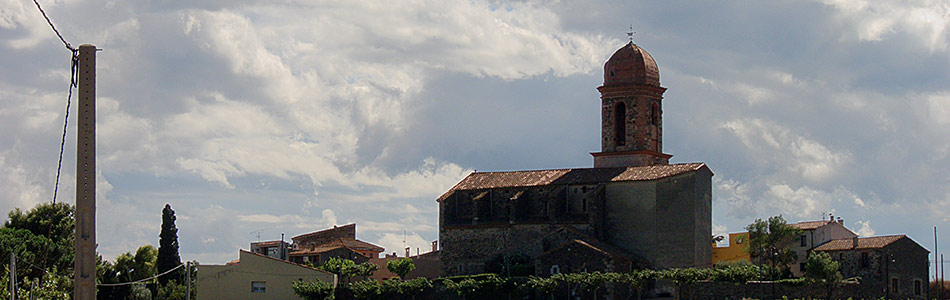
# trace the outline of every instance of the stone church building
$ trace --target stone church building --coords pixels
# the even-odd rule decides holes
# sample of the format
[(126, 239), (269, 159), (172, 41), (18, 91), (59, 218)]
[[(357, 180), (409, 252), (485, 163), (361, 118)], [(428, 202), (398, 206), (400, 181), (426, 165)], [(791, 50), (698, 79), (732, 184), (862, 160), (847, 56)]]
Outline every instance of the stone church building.
[(445, 275), (474, 274), (484, 272), (500, 262), (533, 266), (535, 275), (601, 271), (622, 272), (640, 268), (711, 267), (711, 170), (703, 163), (669, 164), (670, 155), (662, 152), (662, 98), (666, 89), (660, 85), (658, 67), (649, 53), (631, 42), (616, 51), (604, 65), (604, 84), (600, 86), (602, 114), (602, 152), (592, 153), (594, 168), (588, 168), (472, 173), (437, 199), (439, 203), (439, 237), (442, 244), (441, 258)]

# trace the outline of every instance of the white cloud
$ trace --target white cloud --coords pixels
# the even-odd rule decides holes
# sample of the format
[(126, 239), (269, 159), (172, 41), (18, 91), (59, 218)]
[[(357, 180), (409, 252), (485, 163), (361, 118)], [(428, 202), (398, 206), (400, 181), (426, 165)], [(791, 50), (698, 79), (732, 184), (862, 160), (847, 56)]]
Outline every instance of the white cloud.
[(419, 254), (431, 251), (431, 242), (424, 239), (419, 235), (413, 232), (409, 232), (405, 235), (398, 233), (385, 233), (376, 243), (384, 248), (386, 253), (391, 253), (395, 252), (399, 257), (405, 257), (405, 248), (410, 247), (410, 256), (417, 255), (417, 249)]
[(335, 214), (332, 210), (328, 209), (326, 209), (322, 211), (323, 220), (324, 222), (328, 227), (333, 226), (339, 225), (337, 218)]
[(854, 224), (861, 227), (854, 233), (856, 233), (862, 237), (867, 237), (872, 236), (875, 234), (875, 230), (871, 228), (870, 223), (870, 221), (865, 220), (867, 221), (858, 221)]
[(846, 166), (850, 161), (851, 154), (846, 151), (832, 151), (817, 141), (797, 134), (786, 128), (774, 122), (760, 119), (737, 119), (724, 122), (719, 127), (728, 130), (743, 142), (752, 159), (764, 164), (768, 164), (797, 176), (807, 181), (816, 183), (830, 179)]
[(865, 41), (881, 41), (896, 32), (905, 32), (915, 37), (921, 44), (932, 52), (937, 51), (947, 51), (950, 47), (950, 3), (939, 0), (893, 1), (877, 0), (819, 0), (819, 2), (835, 7), (838, 11), (841, 18), (851, 23), (851, 29), (858, 39)]

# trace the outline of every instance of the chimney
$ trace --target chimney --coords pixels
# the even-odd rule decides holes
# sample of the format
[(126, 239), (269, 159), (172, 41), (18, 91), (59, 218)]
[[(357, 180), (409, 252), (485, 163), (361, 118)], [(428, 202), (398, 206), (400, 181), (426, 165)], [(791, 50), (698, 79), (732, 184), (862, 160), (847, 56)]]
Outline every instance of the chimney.
[(436, 240), (437, 241), (432, 241), (432, 252), (438, 251), (438, 241)]
[(856, 236), (852, 238), (852, 248), (855, 249), (858, 247), (858, 239), (860, 239)]
[(406, 247), (405, 250), (405, 257), (410, 257), (410, 251), (411, 247)]
[(830, 213), (829, 215), (830, 217), (830, 221), (834, 221), (835, 219), (833, 215), (833, 214)]
[(843, 225), (843, 219), (840, 217), (839, 218), (838, 216), (837, 221), (840, 225)]

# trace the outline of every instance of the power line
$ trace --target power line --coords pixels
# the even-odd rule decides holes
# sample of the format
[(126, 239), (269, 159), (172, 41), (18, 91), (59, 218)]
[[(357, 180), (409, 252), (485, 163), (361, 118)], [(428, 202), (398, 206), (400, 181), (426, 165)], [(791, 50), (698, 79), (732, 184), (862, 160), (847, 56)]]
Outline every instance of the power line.
[(52, 202), (54, 205), (57, 199), (59, 182), (61, 174), (62, 162), (67, 133), (69, 113), (69, 109), (71, 104), (71, 98), (74, 87), (78, 87), (77, 77), (78, 69), (78, 51), (73, 51), (71, 59), (71, 75), (70, 84), (68, 90), (67, 103), (64, 116), (64, 123), (58, 162)]
[(63, 43), (67, 49), (74, 53), (79, 50), (73, 47), (69, 44), (56, 28), (39, 3), (38, 0), (33, 1), (51, 28)]
[(33, 0), (36, 6), (43, 16), (53, 31), (71, 53), (71, 75), (70, 84), (68, 90), (67, 102), (64, 119), (63, 133), (62, 135), (61, 144), (57, 166), (56, 177), (54, 187), (54, 194), (51, 202), (55, 205), (58, 194), (58, 190), (61, 174), (62, 162), (67, 132), (68, 124), (69, 110), (71, 103), (71, 98), (74, 87), (78, 87), (77, 77), (78, 69), (78, 49), (71, 46), (57, 29), (41, 6), (38, 0)]
[(155, 275), (151, 277), (146, 278), (134, 281), (121, 283), (97, 283), (96, 286), (119, 286), (135, 284), (157, 278), (172, 272), (173, 271), (184, 266), (185, 266), (185, 264), (181, 264), (160, 274)]

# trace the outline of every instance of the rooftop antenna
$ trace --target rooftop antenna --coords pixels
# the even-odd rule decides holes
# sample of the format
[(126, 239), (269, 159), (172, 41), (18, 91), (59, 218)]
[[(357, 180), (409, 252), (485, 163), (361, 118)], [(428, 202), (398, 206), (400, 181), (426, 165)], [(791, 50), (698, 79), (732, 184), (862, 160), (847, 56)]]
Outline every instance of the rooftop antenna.
[(626, 33), (629, 39), (629, 42), (632, 43), (633, 43), (633, 37), (636, 33), (637, 32), (633, 31), (632, 23), (629, 28), (629, 31), (627, 32)]
[(261, 229), (250, 232), (249, 234), (255, 234), (256, 232), (257, 239), (259, 243), (260, 241), (261, 233), (262, 233), (264, 229)]

